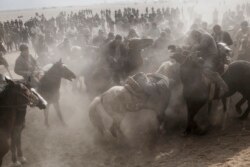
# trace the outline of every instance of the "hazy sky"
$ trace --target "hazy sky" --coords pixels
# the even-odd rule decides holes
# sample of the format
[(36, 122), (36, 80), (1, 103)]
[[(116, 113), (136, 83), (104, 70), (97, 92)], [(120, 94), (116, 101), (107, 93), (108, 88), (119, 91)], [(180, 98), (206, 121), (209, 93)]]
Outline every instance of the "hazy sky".
[(68, 6), (83, 5), (97, 3), (101, 3), (105, 1), (109, 2), (113, 1), (122, 1), (120, 0), (0, 0), (0, 10), (20, 9), (21, 9), (45, 7), (58, 6)]

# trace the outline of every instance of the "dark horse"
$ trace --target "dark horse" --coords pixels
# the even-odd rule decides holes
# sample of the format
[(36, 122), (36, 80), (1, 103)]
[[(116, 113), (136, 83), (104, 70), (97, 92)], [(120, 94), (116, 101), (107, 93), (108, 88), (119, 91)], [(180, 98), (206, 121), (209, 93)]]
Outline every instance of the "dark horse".
[(48, 103), (48, 106), (44, 112), (45, 118), (45, 124), (48, 128), (49, 127), (48, 114), (48, 110), (50, 105), (53, 104), (59, 117), (61, 122), (65, 125), (65, 124), (61, 111), (59, 103), (60, 96), (60, 92), (61, 80), (63, 78), (68, 80), (71, 81), (76, 78), (76, 75), (63, 64), (61, 60), (57, 62), (44, 74), (44, 75), (41, 79), (38, 84), (38, 91), (45, 99)]
[[(228, 85), (229, 89), (229, 92), (225, 95), (226, 97), (231, 96), (237, 92), (238, 92), (243, 96), (241, 100), (236, 104), (236, 111), (241, 114), (243, 114), (239, 117), (242, 119), (246, 119), (250, 111), (250, 86), (249, 88), (250, 82), (250, 62), (245, 61), (241, 60), (242, 61), (236, 61), (230, 64), (227, 71), (222, 76), (225, 81)], [(247, 100), (248, 107), (243, 113), (241, 107)]]
[[(14, 133), (15, 128), (17, 121), (19, 113), (19, 109), (20, 109), (27, 106), (28, 105), (32, 106), (36, 106), (41, 109), (45, 109), (47, 104), (45, 100), (37, 93), (32, 89), (27, 88), (25, 85), (19, 82), (15, 82), (11, 80), (6, 78), (5, 81), (6, 83), (3, 90), (0, 94), (0, 165), (1, 167), (3, 158), (10, 148), (10, 139), (13, 140), (13, 138), (11, 138)], [(18, 156), (22, 156), (21, 145), (21, 140), (20, 135), (16, 140), (17, 145), (15, 145), (15, 146), (17, 150)]]
[[(185, 132), (185, 134), (194, 133), (200, 133), (198, 134), (204, 133), (204, 130), (201, 130), (198, 126), (194, 120), (194, 118), (200, 109), (206, 104), (208, 104), (208, 112), (210, 112), (212, 103), (212, 100), (217, 99), (218, 99), (218, 93), (215, 93), (212, 98), (210, 94), (211, 92), (211, 85), (212, 83), (210, 79), (204, 74), (203, 69), (203, 61), (201, 57), (199, 57), (198, 53), (196, 53), (187, 56), (185, 61), (184, 62), (181, 66), (180, 74), (183, 85), (183, 94), (186, 102), (188, 113), (187, 126)], [(229, 48), (228, 50), (225, 45), (220, 45), (219, 52), (220, 50), (218, 58), (221, 60), (218, 60), (218, 66), (215, 71), (220, 71), (220, 73), (222, 73), (224, 69), (224, 60), (227, 56), (229, 52)], [(223, 107), (224, 115), (224, 122), (225, 120), (226, 112), (227, 108), (226, 103), (226, 98), (222, 98)]]

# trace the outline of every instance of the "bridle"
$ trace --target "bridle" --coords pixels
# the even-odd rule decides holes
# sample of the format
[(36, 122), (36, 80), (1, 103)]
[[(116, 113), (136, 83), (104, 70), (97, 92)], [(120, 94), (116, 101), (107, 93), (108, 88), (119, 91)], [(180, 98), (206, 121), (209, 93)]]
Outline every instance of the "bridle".
[(23, 94), (25, 93), (21, 93), (18, 91), (11, 91), (16, 95), (20, 95), (20, 97), (25, 98), (23, 99), (27, 100), (28, 103), (27, 104), (15, 105), (0, 105), (0, 109), (3, 108), (8, 108), (6, 109), (10, 108), (15, 109), (22, 107), (26, 107), (28, 105), (32, 106), (35, 105), (35, 100), (37, 100), (33, 97), (37, 95), (36, 94), (29, 90), (29, 91), (28, 95)]

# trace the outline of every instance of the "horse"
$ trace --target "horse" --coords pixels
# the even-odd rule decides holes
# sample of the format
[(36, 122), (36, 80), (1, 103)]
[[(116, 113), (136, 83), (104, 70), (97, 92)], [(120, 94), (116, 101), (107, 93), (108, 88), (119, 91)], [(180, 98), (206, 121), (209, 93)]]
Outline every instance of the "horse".
[[(229, 91), (223, 96), (227, 97), (231, 96), (237, 92), (238, 92), (243, 96), (237, 103), (235, 107), (237, 112), (240, 114), (241, 114), (240, 119), (244, 120), (247, 118), (250, 111), (250, 92), (249, 88), (250, 80), (250, 62), (242, 60), (241, 60), (230, 63), (227, 70), (222, 76), (222, 77), (225, 81), (227, 84), (229, 88)], [(248, 106), (247, 109), (243, 112), (241, 108), (241, 106), (247, 101)]]
[(44, 110), (45, 120), (45, 124), (48, 128), (49, 126), (48, 114), (50, 105), (53, 104), (56, 110), (58, 116), (60, 120), (63, 125), (66, 125), (63, 118), (60, 107), (59, 103), (60, 95), (61, 78), (71, 81), (76, 78), (76, 75), (62, 63), (62, 60), (60, 60), (54, 64), (48, 71), (46, 71), (44, 75), (40, 80), (38, 84), (37, 90), (45, 99), (48, 103), (48, 107)]
[[(211, 96), (211, 81), (203, 72), (203, 64), (202, 66), (203, 61), (201, 57), (199, 57), (198, 53), (194, 53), (187, 56), (185, 61), (181, 64), (180, 71), (181, 80), (183, 85), (183, 95), (186, 102), (188, 112), (187, 125), (186, 129), (184, 133), (186, 135), (191, 133), (204, 134), (205, 132), (204, 130), (200, 129), (194, 120), (194, 118), (200, 109), (206, 104), (208, 104), (208, 112), (210, 113), (212, 106), (212, 101), (219, 98), (218, 91)], [(225, 70), (224, 69), (224, 60), (228, 55), (230, 51), (226, 45), (222, 44), (218, 46), (219, 52), (217, 66), (214, 68), (222, 73), (221, 69)], [(223, 127), (224, 130), (226, 116), (227, 113), (226, 96), (224, 96), (221, 99), (223, 106), (224, 120)]]
[(127, 112), (131, 112), (146, 111), (150, 110), (156, 113), (159, 124), (159, 131), (163, 127), (166, 122), (165, 117), (165, 111), (168, 105), (171, 94), (171, 84), (170, 80), (166, 77), (160, 74), (150, 74), (146, 75), (142, 73), (138, 73), (128, 79), (125, 86), (115, 86), (111, 88), (93, 100), (90, 105), (89, 112), (89, 116), (92, 123), (97, 129), (101, 135), (106, 135), (106, 130), (104, 126), (101, 114), (103, 112), (107, 113), (112, 119), (112, 125), (109, 130), (112, 136), (116, 138), (124, 136), (120, 126)]
[[(13, 152), (15, 147), (16, 151), (17, 149), (18, 156), (24, 156), (22, 155), (21, 146), (21, 137), (20, 135), (15, 138), (12, 137), (15, 132), (14, 132), (19, 113), (19, 109), (28, 106), (26, 105), (35, 106), (41, 109), (45, 109), (47, 104), (47, 102), (37, 93), (32, 89), (27, 88), (25, 85), (19, 82), (10, 80), (11, 79), (5, 78), (5, 85), (2, 92), (0, 94), (0, 149), (0, 166), (2, 165), (2, 161), (4, 156), (6, 155), (10, 148), (10, 138), (11, 140), (11, 148)], [(13, 143), (17, 143), (14, 147)]]
[[(84, 79), (87, 90), (91, 96), (95, 97), (100, 94), (104, 92), (110, 88), (115, 85), (120, 85), (121, 81), (125, 81), (127, 77), (133, 75), (138, 72), (139, 68), (141, 67), (143, 63), (143, 59), (141, 55), (141, 51), (146, 48), (153, 44), (153, 40), (151, 39), (132, 39), (125, 42), (127, 47), (126, 48), (126, 52), (123, 56), (121, 61), (116, 62), (112, 63), (113, 62), (107, 62), (104, 57), (103, 53), (98, 53), (98, 56), (94, 56), (90, 62), (87, 67), (84, 71)], [(112, 66), (109, 64), (114, 64), (114, 67), (110, 67)]]
[(130, 41), (129, 39), (127, 46), (128, 46), (127, 55), (124, 67), (123, 69), (127, 75), (126, 76), (137, 73), (139, 68), (142, 67), (143, 63), (143, 59), (141, 53), (143, 49), (147, 48), (153, 44), (153, 39), (131, 39)]

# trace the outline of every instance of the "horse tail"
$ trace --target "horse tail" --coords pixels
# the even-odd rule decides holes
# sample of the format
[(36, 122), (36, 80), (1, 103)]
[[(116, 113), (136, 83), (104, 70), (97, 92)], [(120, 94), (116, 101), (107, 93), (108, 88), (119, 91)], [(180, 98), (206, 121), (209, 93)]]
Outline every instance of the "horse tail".
[(90, 120), (95, 127), (96, 128), (97, 128), (99, 132), (103, 135), (104, 135), (105, 131), (105, 129), (101, 114), (101, 112), (105, 111), (105, 110), (102, 103), (101, 97), (96, 97), (92, 102), (90, 106), (89, 113)]

